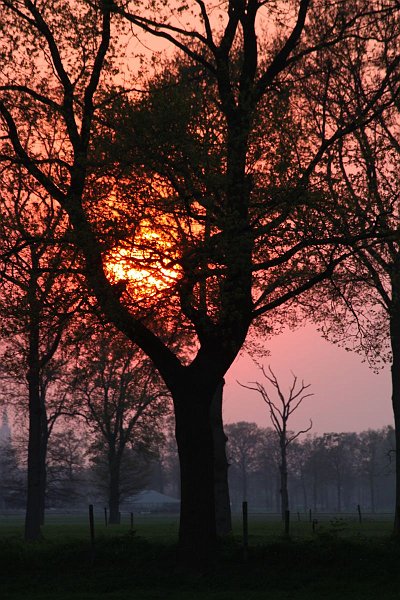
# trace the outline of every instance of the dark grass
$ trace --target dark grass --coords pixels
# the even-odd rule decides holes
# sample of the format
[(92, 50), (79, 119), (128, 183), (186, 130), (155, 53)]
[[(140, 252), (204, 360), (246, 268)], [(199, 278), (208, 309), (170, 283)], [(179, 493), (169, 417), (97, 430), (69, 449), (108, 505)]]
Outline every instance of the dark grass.
[(208, 600), (307, 600), (398, 600), (400, 596), (400, 544), (392, 540), (381, 523), (377, 523), (374, 536), (367, 535), (355, 522), (346, 523), (338, 518), (319, 525), (313, 535), (306, 523), (300, 524), (304, 529), (302, 536), (298, 525), (297, 535), (287, 540), (280, 537), (280, 523), (260, 523), (258, 528), (253, 524), (247, 563), (244, 562), (240, 538), (237, 534), (219, 545), (215, 564), (205, 576), (181, 574), (176, 569), (175, 533), (171, 533), (173, 523), (167, 520), (151, 520), (146, 524), (147, 539), (140, 533), (132, 535), (124, 525), (102, 531), (98, 530), (93, 558), (85, 524), (76, 524), (73, 532), (68, 525), (50, 524), (44, 530), (46, 540), (32, 544), (24, 544), (17, 529), (12, 533), (0, 529), (0, 600), (16, 599), (49, 600), (107, 600)]

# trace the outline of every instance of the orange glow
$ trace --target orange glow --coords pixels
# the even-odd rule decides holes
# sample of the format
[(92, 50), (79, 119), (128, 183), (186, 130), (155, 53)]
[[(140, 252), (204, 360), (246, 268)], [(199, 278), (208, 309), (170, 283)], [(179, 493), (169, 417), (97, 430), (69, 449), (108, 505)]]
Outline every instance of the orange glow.
[(160, 292), (172, 287), (180, 276), (180, 268), (177, 262), (177, 253), (173, 246), (172, 241), (166, 239), (168, 227), (164, 226), (160, 231), (155, 231), (151, 223), (147, 220), (143, 220), (138, 228), (135, 238), (131, 244), (113, 250), (106, 256), (107, 271), (115, 281), (127, 281), (130, 297), (136, 301), (146, 298), (158, 296)]

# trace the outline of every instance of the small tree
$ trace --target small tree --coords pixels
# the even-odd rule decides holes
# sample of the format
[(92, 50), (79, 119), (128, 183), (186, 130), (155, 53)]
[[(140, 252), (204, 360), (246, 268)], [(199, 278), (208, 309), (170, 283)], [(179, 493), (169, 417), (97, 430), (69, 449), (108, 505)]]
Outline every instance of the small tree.
[(230, 465), (234, 467), (238, 474), (240, 482), (242, 495), (242, 500), (248, 500), (248, 484), (249, 474), (259, 466), (260, 449), (262, 441), (262, 432), (255, 423), (241, 422), (226, 425), (226, 431), (228, 438), (228, 458)]
[[(96, 439), (96, 461), (104, 475), (105, 466), (110, 514), (109, 524), (119, 523), (119, 507), (122, 489), (133, 492), (121, 478), (123, 466), (135, 459), (135, 454), (129, 453), (130, 448), (142, 451), (151, 447), (161, 434), (161, 427), (170, 406), (166, 402), (167, 393), (149, 360), (145, 359), (139, 349), (126, 347), (121, 336), (109, 327), (92, 332), (82, 350), (75, 369), (71, 387), (74, 397), (81, 404), (80, 413), (85, 419)], [(129, 469), (131, 474), (135, 471), (131, 463)], [(135, 490), (135, 481), (131, 486)]]
[(282, 517), (284, 520), (286, 511), (289, 510), (289, 502), (287, 482), (288, 477), (287, 456), (287, 450), (289, 445), (302, 434), (311, 430), (312, 426), (311, 418), (309, 428), (295, 432), (288, 430), (288, 424), (289, 418), (302, 402), (306, 398), (314, 394), (304, 393), (310, 386), (310, 384), (305, 385), (303, 381), (299, 385), (297, 377), (293, 374), (293, 381), (288, 393), (285, 397), (277, 378), (269, 366), (269, 375), (262, 366), (261, 368), (264, 376), (272, 387), (278, 399), (274, 399), (273, 396), (263, 384), (259, 382), (251, 382), (251, 385), (247, 385), (239, 384), (243, 387), (256, 391), (261, 395), (269, 410), (272, 424), (279, 438), (280, 454), (280, 467), (279, 465), (281, 487), (280, 491), (281, 495), (281, 507)]
[(83, 497), (84, 477), (85, 455), (87, 451), (86, 440), (82, 440), (82, 433), (75, 428), (65, 427), (64, 429), (53, 433), (49, 441), (47, 457), (46, 499), (50, 505), (63, 506), (70, 508), (72, 505), (82, 501)]

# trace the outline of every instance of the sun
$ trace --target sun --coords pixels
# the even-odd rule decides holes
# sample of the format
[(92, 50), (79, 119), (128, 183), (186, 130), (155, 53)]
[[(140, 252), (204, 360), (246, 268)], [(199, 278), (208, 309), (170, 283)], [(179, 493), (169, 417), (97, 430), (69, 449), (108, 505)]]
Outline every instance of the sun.
[(130, 296), (135, 300), (159, 296), (161, 292), (165, 291), (173, 286), (182, 274), (177, 259), (177, 253), (171, 241), (159, 231), (154, 231), (151, 221), (143, 220), (138, 229), (134, 240), (130, 244), (125, 242), (124, 246), (116, 247), (107, 254), (105, 261), (108, 274), (114, 282), (123, 281), (128, 282)]

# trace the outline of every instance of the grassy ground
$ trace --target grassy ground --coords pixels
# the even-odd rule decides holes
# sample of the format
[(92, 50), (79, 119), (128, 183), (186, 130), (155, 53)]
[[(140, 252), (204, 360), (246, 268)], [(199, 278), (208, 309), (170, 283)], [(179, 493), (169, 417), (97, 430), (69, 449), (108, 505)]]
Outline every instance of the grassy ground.
[(250, 519), (249, 552), (247, 562), (243, 560), (239, 520), (235, 524), (235, 535), (220, 546), (216, 566), (208, 575), (200, 577), (177, 574), (175, 567), (176, 518), (137, 518), (135, 522), (136, 534), (131, 534), (129, 523), (107, 528), (101, 523), (96, 524), (95, 554), (93, 558), (85, 518), (71, 517), (63, 521), (50, 517), (44, 529), (44, 540), (34, 544), (23, 544), (20, 521), (0, 522), (0, 599), (5, 600), (95, 600), (262, 600), (398, 600), (400, 596), (400, 545), (390, 540), (390, 522), (366, 521), (360, 525), (355, 520), (333, 519), (319, 521), (314, 530), (306, 520), (292, 524), (292, 535), (288, 541), (281, 536), (281, 523), (255, 517)]

